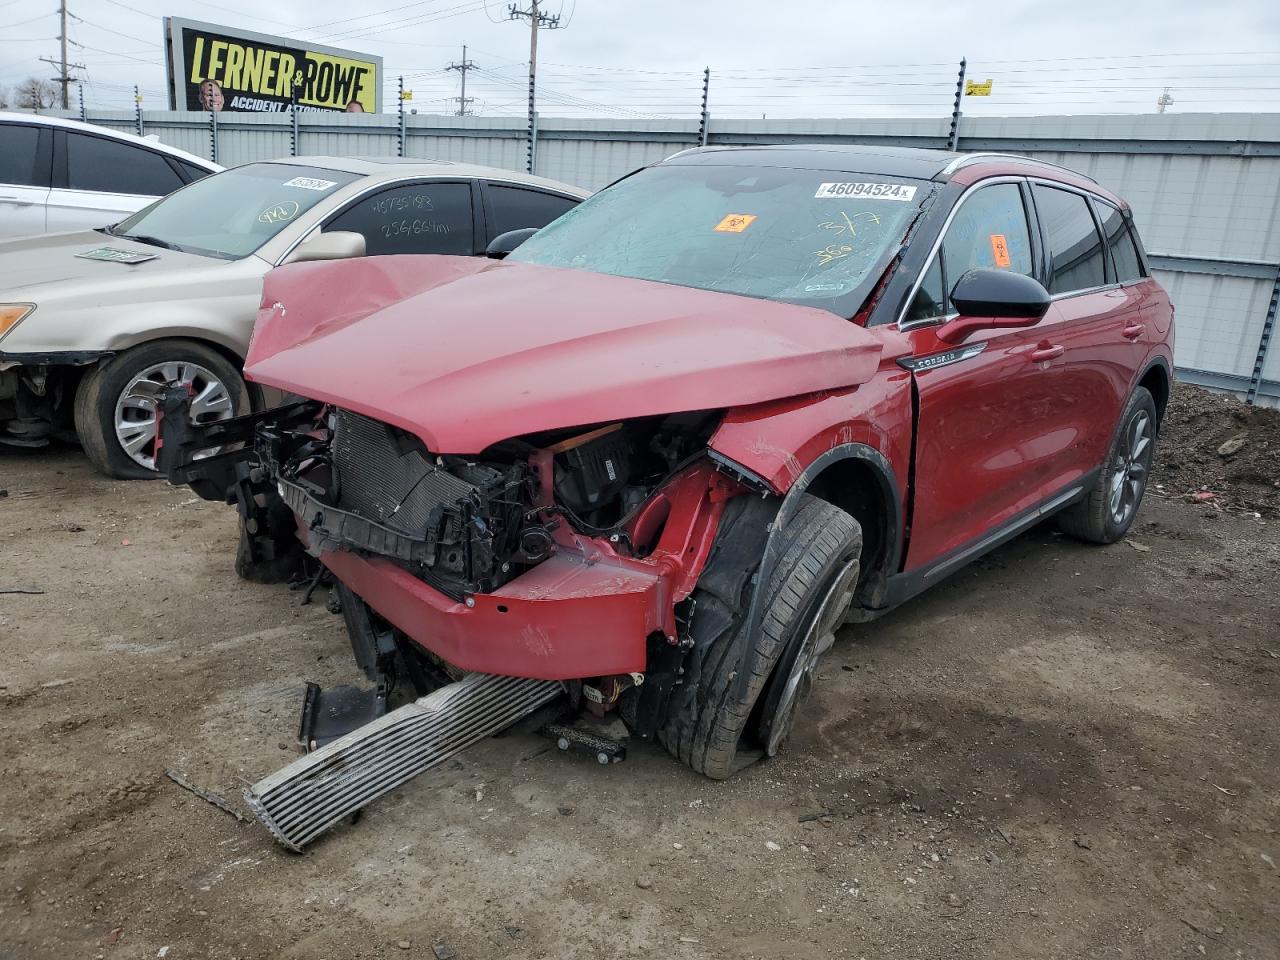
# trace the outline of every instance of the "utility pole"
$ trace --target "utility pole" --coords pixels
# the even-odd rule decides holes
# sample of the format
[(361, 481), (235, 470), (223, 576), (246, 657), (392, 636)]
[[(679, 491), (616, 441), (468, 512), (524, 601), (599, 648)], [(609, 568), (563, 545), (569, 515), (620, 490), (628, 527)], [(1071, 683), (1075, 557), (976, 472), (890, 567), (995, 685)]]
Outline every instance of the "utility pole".
[(1163, 92), (1157, 100), (1157, 112), (1162, 114), (1166, 112), (1166, 108), (1174, 103), (1174, 98), (1171, 96), (1169, 87), (1164, 87)]
[(67, 9), (66, 0), (60, 0), (60, 52), (61, 68), (60, 72), (61, 92), (61, 106), (65, 111), (69, 106), (69, 80), (67, 62)]
[(67, 28), (68, 15), (67, 0), (60, 0), (60, 58), (56, 61), (50, 58), (40, 57), (41, 61), (59, 67), (59, 75), (53, 79), (61, 85), (61, 106), (64, 110), (69, 109), (69, 85), (73, 80), (69, 73), (69, 69), (85, 69), (82, 64), (68, 64), (67, 47), (68, 43)]
[(466, 79), (467, 71), (476, 68), (475, 64), (467, 59), (467, 47), (463, 44), (462, 51), (462, 61), (449, 64), (446, 68), (447, 71), (457, 70), (461, 76), (461, 88), (460, 95), (457, 99), (459, 106), (456, 116), (466, 116), (470, 112), (468, 106), (475, 99), (466, 97)]
[(529, 68), (528, 139), (527, 172), (532, 173), (534, 168), (536, 137), (536, 64), (538, 31), (540, 27), (555, 29), (560, 26), (560, 16), (545, 14), (539, 10), (539, 0), (530, 0), (530, 9), (520, 10), (514, 3), (509, 6), (509, 19), (529, 18), (531, 31)]

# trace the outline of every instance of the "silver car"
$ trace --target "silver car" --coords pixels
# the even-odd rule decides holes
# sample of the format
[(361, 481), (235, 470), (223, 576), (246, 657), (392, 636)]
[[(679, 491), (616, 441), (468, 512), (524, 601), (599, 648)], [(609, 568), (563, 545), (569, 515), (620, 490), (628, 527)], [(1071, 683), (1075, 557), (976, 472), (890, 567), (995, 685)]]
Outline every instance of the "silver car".
[(483, 255), (492, 240), (509, 231), (541, 227), (575, 206), (589, 193), (568, 185), (506, 170), (422, 160), (315, 157), (246, 164), (197, 181), (109, 228), (0, 242), (0, 444), (34, 446), (73, 429), (96, 468), (118, 479), (154, 477), (157, 396), (165, 386), (184, 385), (193, 393), (192, 419), (205, 422), (248, 412), (262, 401), (238, 373), (250, 339), (265, 273), (287, 262), (389, 254)]

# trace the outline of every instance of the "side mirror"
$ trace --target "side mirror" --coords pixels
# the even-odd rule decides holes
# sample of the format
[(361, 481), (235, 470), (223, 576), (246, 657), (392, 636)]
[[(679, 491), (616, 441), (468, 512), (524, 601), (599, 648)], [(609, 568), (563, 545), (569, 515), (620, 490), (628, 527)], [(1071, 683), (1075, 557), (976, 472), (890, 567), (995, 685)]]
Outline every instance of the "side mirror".
[(995, 328), (1017, 328), (1034, 326), (1043, 318), (1051, 302), (1050, 294), (1037, 280), (1020, 274), (995, 269), (974, 269), (963, 274), (952, 289), (951, 299), (959, 315), (937, 329), (937, 338), (946, 343), (959, 344), (979, 330)]
[(289, 263), (342, 259), (362, 257), (366, 254), (365, 238), (362, 234), (348, 231), (316, 232), (298, 245), (284, 262)]
[(494, 259), (503, 259), (518, 247), (530, 237), (537, 232), (537, 228), (524, 228), (506, 232), (494, 238), (485, 251), (487, 257)]

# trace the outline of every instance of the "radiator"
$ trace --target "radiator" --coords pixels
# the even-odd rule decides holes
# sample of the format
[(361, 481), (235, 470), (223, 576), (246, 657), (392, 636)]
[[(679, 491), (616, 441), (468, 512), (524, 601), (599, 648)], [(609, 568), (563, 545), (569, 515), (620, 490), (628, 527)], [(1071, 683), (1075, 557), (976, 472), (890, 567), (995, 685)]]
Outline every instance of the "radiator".
[(556, 698), (563, 690), (557, 682), (474, 673), (390, 712), (294, 762), (249, 787), (244, 795), (252, 811), (282, 845), (299, 852), (320, 834), (363, 807), (476, 742), (498, 732)]

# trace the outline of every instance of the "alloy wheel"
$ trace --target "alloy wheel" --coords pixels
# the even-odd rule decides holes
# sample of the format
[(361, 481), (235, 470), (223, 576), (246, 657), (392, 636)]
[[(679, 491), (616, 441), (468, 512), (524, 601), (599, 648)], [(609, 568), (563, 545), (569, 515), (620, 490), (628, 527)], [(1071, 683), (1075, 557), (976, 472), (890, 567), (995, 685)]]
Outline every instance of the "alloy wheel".
[(858, 558), (854, 557), (843, 565), (834, 576), (813, 617), (793, 661), (772, 716), (768, 721), (764, 747), (767, 756), (775, 756), (791, 732), (798, 706), (806, 699), (811, 691), (818, 664), (822, 656), (834, 643), (835, 635), (851, 602), (860, 567)]
[(191, 423), (202, 424), (229, 418), (235, 414), (234, 398), (228, 386), (205, 366), (189, 361), (165, 361), (146, 368), (133, 376), (122, 391), (116, 403), (114, 420), (116, 437), (125, 453), (136, 463), (149, 470), (154, 470), (159, 423), (158, 408), (163, 390), (168, 387), (185, 386), (191, 397)]
[(1154, 450), (1152, 420), (1147, 410), (1138, 410), (1133, 415), (1124, 429), (1108, 483), (1108, 506), (1112, 522), (1119, 527), (1125, 526), (1131, 519), (1141, 499), (1150, 470)]

